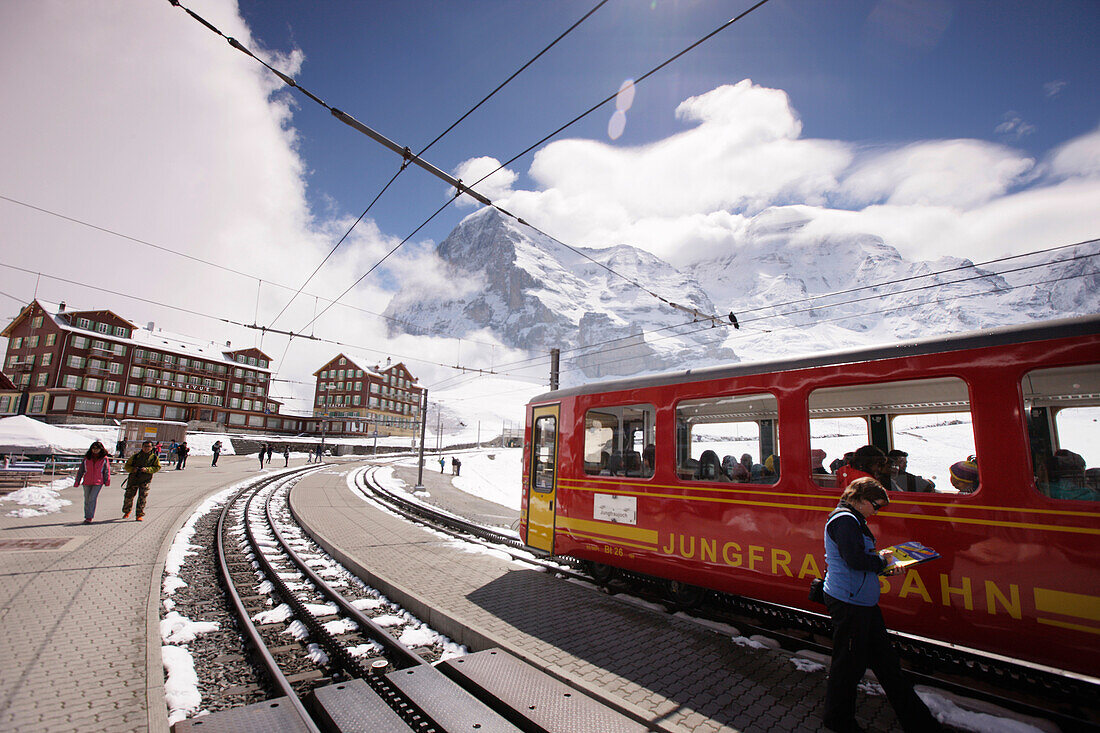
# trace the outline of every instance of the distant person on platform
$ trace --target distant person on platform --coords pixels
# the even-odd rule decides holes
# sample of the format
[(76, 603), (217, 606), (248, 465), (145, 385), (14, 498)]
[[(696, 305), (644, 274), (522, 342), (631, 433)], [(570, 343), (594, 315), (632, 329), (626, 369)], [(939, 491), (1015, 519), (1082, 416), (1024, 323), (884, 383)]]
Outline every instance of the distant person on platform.
[(116, 443), (116, 456), (121, 459), (121, 458), (125, 458), (125, 448), (126, 444), (125, 440), (120, 439)]
[(284, 467), (288, 466), (289, 462), (290, 450), (289, 445), (285, 445), (283, 450), (284, 462)]
[(317, 463), (323, 463), (323, 453), (324, 447), (319, 443), (316, 448)]
[(269, 465), (273, 454), (273, 447), (269, 442), (266, 449), (266, 461)]
[(907, 453), (897, 449), (887, 452), (888, 468), (891, 478), (892, 490), (928, 493), (933, 491), (935, 486), (933, 482), (927, 480), (920, 476), (907, 472)]
[(439, 461), (441, 474), (443, 474), (445, 469), (445, 466), (446, 462), (444, 457), (440, 456)]
[(176, 470), (182, 470), (185, 468), (187, 456), (190, 450), (185, 441), (177, 445), (177, 459)]
[(214, 443), (212, 447), (212, 451), (213, 457), (211, 465), (213, 467), (217, 467), (217, 463), (221, 453), (223, 444), (220, 440), (219, 440)]
[(122, 511), (124, 520), (129, 518), (135, 495), (137, 496), (136, 521), (142, 521), (145, 513), (148, 493), (152, 475), (160, 470), (161, 466), (157, 455), (153, 450), (153, 443), (147, 439), (142, 445), (141, 450), (134, 454), (126, 461), (125, 470), (129, 475), (126, 481)]
[(100, 441), (94, 441), (79, 464), (76, 475), (74, 486), (83, 486), (84, 498), (84, 524), (91, 524), (94, 517), (98, 496), (102, 488), (110, 485), (110, 459), (104, 447)]
[(264, 466), (264, 462), (266, 455), (266, 444), (261, 444), (258, 454), (259, 462), (259, 466), (262, 471)]
[[(169, 463), (175, 462), (177, 459), (177, 451), (178, 443), (173, 440), (170, 444), (168, 450), (168, 459)], [(158, 456), (160, 452), (159, 447), (157, 450)]]

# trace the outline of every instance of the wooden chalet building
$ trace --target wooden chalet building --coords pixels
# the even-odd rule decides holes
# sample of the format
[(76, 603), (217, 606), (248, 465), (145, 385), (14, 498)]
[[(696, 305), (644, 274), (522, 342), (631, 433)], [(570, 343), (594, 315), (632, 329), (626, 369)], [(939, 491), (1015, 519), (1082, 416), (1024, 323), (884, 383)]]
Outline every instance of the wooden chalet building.
[(152, 322), (143, 329), (109, 310), (69, 311), (62, 302), (53, 313), (36, 300), (26, 306), (0, 334), (9, 339), (2, 369), (10, 378), (14, 392), (0, 381), (0, 414), (24, 413), (47, 422), (105, 422), (133, 418), (187, 421), (207, 429), (258, 430), (296, 433), (304, 429), (304, 419), (280, 416), (281, 401), (270, 398), (270, 357), (257, 348), (235, 349), (208, 343), (200, 343), (156, 329)]
[(420, 430), (423, 390), (403, 363), (392, 364), (368, 366), (366, 362), (340, 353), (315, 372), (315, 389), (313, 405), (313, 415), (324, 419), (325, 429), (329, 434), (356, 434), (386, 436), (413, 436)]

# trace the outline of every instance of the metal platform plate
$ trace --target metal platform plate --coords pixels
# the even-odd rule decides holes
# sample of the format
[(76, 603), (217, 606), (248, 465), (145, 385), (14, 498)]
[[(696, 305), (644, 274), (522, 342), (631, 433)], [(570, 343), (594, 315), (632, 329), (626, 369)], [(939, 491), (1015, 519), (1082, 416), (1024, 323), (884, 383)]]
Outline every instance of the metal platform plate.
[(385, 677), (397, 688), (439, 728), (446, 731), (476, 731), (480, 733), (522, 733), (519, 729), (456, 684), (436, 668), (428, 665), (391, 672)]
[(281, 697), (250, 705), (218, 711), (210, 714), (181, 721), (172, 726), (174, 733), (190, 732), (197, 733), (289, 733), (309, 732), (308, 728), (290, 702), (289, 698)]
[(312, 708), (318, 716), (318, 721), (326, 730), (338, 730), (342, 733), (408, 733), (412, 730), (362, 678), (314, 689), (312, 693)]
[(483, 699), (495, 698), (498, 704), (497, 711), (525, 731), (540, 731), (546, 733), (637, 733), (648, 731), (647, 727), (627, 717), (518, 658), (499, 649), (490, 649), (441, 662), (437, 668)]

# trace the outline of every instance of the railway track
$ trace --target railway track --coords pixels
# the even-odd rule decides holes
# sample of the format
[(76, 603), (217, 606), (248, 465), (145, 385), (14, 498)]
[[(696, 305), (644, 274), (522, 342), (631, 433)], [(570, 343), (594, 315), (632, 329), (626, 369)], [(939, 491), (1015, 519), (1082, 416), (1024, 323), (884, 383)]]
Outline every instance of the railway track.
[[(217, 521), (216, 540), (219, 575), (263, 687), (271, 695), (265, 700), (178, 722), (174, 731), (237, 731), (241, 730), (320, 731), (358, 730), (445, 733), (453, 731), (552, 731), (555, 719), (592, 719), (601, 727), (590, 730), (640, 731), (639, 725), (498, 649), (461, 656), (407, 613), (391, 605), (333, 562), (292, 522), (287, 505), (289, 492), (302, 477), (322, 469), (312, 467), (259, 480), (245, 487), (226, 503)], [(414, 648), (401, 640), (407, 637), (421, 640)], [(287, 644), (287, 631), (298, 641)]]
[[(521, 539), (514, 534), (475, 523), (382, 487), (373, 477), (377, 469), (366, 469), (357, 476), (357, 485), (365, 495), (404, 516), (459, 539), (485, 545), (563, 576), (593, 582), (613, 593), (623, 591), (666, 605), (672, 611), (685, 611), (698, 618), (735, 627), (747, 636), (758, 634), (775, 640), (787, 651), (809, 650), (825, 656), (831, 655), (829, 616), (764, 601), (688, 587), (679, 587), (660, 578), (617, 570), (568, 557), (542, 558), (526, 550)], [(917, 682), (1011, 710), (1022, 715), (1050, 720), (1066, 732), (1100, 732), (1100, 710), (1095, 703), (1100, 697), (1100, 688), (1089, 680), (966, 649), (892, 631), (898, 651)]]

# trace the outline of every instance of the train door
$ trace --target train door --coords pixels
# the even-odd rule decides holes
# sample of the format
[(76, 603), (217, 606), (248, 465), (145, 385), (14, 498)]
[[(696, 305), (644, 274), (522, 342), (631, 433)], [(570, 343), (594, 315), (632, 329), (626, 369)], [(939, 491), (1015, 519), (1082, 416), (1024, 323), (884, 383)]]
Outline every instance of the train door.
[(532, 446), (527, 513), (527, 545), (535, 549), (552, 553), (555, 517), (556, 483), (556, 470), (558, 450), (558, 440), (559, 404), (533, 408)]

